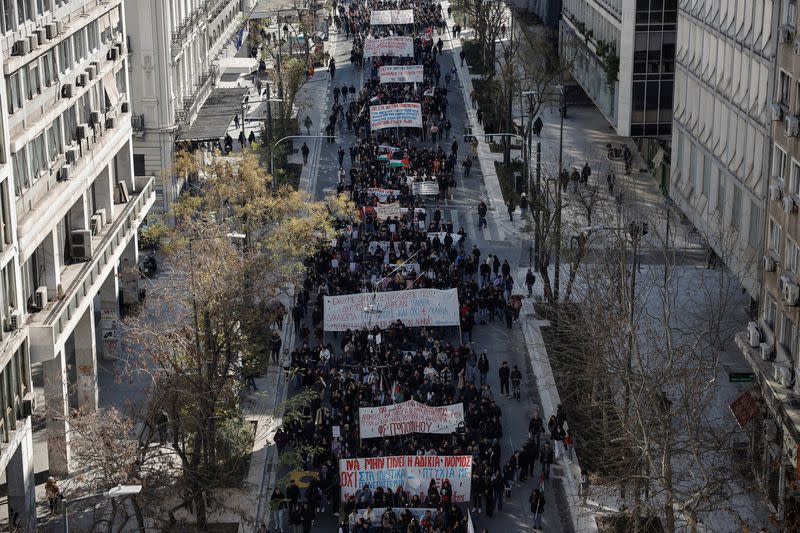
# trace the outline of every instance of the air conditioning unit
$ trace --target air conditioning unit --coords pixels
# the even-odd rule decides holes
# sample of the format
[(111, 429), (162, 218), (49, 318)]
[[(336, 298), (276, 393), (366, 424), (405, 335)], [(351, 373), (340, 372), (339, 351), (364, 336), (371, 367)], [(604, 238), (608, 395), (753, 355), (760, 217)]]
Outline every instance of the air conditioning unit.
[(105, 226), (108, 222), (106, 209), (104, 208), (100, 208), (95, 211), (95, 215), (100, 217), (102, 225)]
[(124, 52), (124, 47), (123, 43), (120, 42), (113, 45), (113, 48), (117, 50), (117, 56), (121, 58)]
[(22, 416), (27, 417), (31, 416), (36, 408), (36, 402), (35, 395), (31, 392), (24, 394), (22, 401)]
[(128, 46), (125, 42), (121, 42), (116, 46), (118, 46), (118, 50), (120, 55), (122, 55), (126, 54), (128, 50)]
[(772, 366), (772, 377), (774, 381), (778, 382), (787, 387), (791, 386), (792, 379), (791, 372), (787, 364), (782, 362), (781, 363), (775, 362)]
[(40, 42), (36, 33), (31, 34), (27, 37), (29, 41), (31, 50), (35, 50), (39, 46)]
[(45, 31), (47, 39), (52, 39), (58, 36), (59, 30), (58, 32), (58, 27), (56, 23), (49, 23), (44, 26)]
[(67, 164), (72, 164), (76, 163), (77, 159), (78, 159), (79, 155), (78, 149), (73, 147), (66, 149), (65, 154), (65, 159)]
[(768, 361), (772, 359), (775, 352), (775, 348), (773, 343), (760, 342), (759, 345), (761, 359), (764, 361)]
[(96, 125), (101, 123), (102, 119), (102, 114), (98, 111), (91, 111), (90, 114), (90, 121), (91, 125)]
[(12, 49), (12, 56), (22, 56), (27, 55), (31, 51), (29, 39), (21, 39), (14, 42)]
[(129, 102), (127, 101), (123, 101), (121, 104), (121, 112), (124, 113), (128, 113), (129, 111)]
[(97, 74), (97, 67), (94, 65), (89, 65), (87, 68), (86, 74), (87, 74), (89, 80), (91, 80), (95, 78)]
[(71, 175), (71, 171), (69, 166), (65, 165), (60, 170), (57, 179), (57, 181), (65, 181), (70, 179)]
[(103, 220), (100, 215), (94, 214), (90, 219), (90, 228), (91, 234), (95, 236), (99, 234), (102, 229), (103, 225)]
[(91, 234), (91, 230), (73, 230), (70, 235), (70, 247), (72, 258), (79, 261), (91, 259), (93, 254)]
[(14, 331), (20, 328), (22, 324), (22, 316), (19, 310), (13, 309), (9, 315), (8, 328), (10, 331)]
[(776, 440), (778, 435), (778, 427), (775, 421), (771, 420), (765, 420), (763, 424), (764, 432), (765, 439), (771, 442)]
[(108, 51), (107, 55), (107, 59), (111, 61), (115, 61), (116, 60), (118, 56), (118, 52), (117, 48), (113, 47), (111, 47)]
[(794, 37), (793, 33), (791, 28), (787, 26), (781, 26), (779, 29), (778, 36), (779, 42), (784, 44), (792, 41)]
[(48, 291), (46, 286), (39, 286), (36, 290), (34, 294), (34, 302), (35, 306), (39, 309), (43, 309), (47, 306), (48, 298)]
[(775, 260), (770, 256), (766, 254), (763, 258), (764, 262), (764, 270), (767, 272), (774, 272), (776, 269), (777, 264)]
[(108, 129), (112, 129), (116, 127), (115, 119), (114, 117), (110, 117), (106, 119), (106, 128)]
[(39, 45), (40, 44), (44, 43), (48, 38), (47, 39), (47, 34), (45, 28), (38, 28), (34, 30), (34, 33), (37, 37)]
[(87, 75), (83, 73), (77, 76), (75, 83), (76, 86), (82, 87), (86, 86), (88, 79)]
[(771, 104), (770, 103), (771, 117), (773, 121), (778, 121), (783, 119), (783, 106), (779, 103), (775, 102)]
[(87, 139), (91, 133), (91, 129), (89, 125), (85, 123), (77, 125), (77, 135), (78, 139)]
[(788, 213), (792, 213), (794, 210), (795, 204), (794, 199), (790, 196), (785, 196), (783, 199), (783, 204), (784, 212), (788, 214)]
[(800, 135), (800, 116), (794, 115), (790, 115), (786, 117), (785, 127), (785, 131), (786, 135), (792, 137), (796, 137)]
[(62, 86), (61, 93), (62, 97), (67, 98), (71, 98), (73, 95), (73, 88), (72, 84), (68, 83), (66, 83)]
[(775, 184), (769, 185), (769, 196), (771, 201), (777, 201), (781, 199), (782, 195), (782, 189), (781, 185)]
[(754, 348), (758, 347), (761, 339), (761, 335), (759, 325), (755, 322), (749, 322), (747, 331), (748, 339), (748, 343), (750, 347)]

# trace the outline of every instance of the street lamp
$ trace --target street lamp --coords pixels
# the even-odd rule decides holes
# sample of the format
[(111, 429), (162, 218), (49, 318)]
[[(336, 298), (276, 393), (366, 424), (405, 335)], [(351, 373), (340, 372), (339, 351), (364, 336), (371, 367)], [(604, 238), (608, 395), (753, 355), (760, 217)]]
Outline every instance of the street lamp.
[(273, 192), (275, 189), (274, 158), (275, 149), (277, 145), (285, 140), (297, 138), (311, 138), (313, 139), (324, 138), (328, 139), (334, 136), (326, 135), (291, 135), (283, 137), (275, 142), (272, 146), (270, 152), (270, 173), (272, 176), (272, 186)]
[(62, 500), (63, 510), (63, 529), (64, 533), (69, 533), (69, 525), (68, 506), (86, 500), (101, 497), (107, 499), (121, 498), (138, 494), (142, 489), (142, 485), (124, 485), (118, 484), (118, 485), (102, 493), (92, 494), (69, 500), (65, 498)]
[(188, 242), (190, 267), (190, 272), (192, 295), (193, 316), (195, 332), (195, 343), (196, 353), (200, 354), (199, 320), (196, 298), (195, 291), (195, 283), (193, 253), (192, 243), (195, 241), (226, 238), (245, 241), (247, 235), (235, 232), (230, 232), (222, 235), (201, 236), (189, 238)]

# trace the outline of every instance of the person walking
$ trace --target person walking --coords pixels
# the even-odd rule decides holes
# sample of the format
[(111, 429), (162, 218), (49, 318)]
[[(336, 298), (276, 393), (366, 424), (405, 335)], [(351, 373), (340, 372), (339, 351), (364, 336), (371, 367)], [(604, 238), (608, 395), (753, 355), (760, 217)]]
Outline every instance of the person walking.
[(532, 296), (532, 290), (536, 280), (535, 276), (529, 267), (526, 274), (525, 282), (528, 292), (528, 297)]
[(480, 374), (480, 384), (482, 385), (486, 384), (486, 377), (488, 373), (489, 369), (489, 362), (486, 351), (483, 351), (480, 356), (478, 360), (478, 370)]
[(529, 497), (530, 509), (533, 514), (533, 525), (534, 529), (542, 529), (542, 516), (544, 511), (545, 501), (544, 495), (541, 489), (534, 489)]
[[(460, 60), (460, 66), (462, 66), (464, 65), (465, 53), (463, 49), (462, 49), (459, 54)], [(474, 106), (473, 107), (474, 109)]]
[(510, 377), (512, 388), (512, 393), (513, 397), (517, 400), (521, 400), (521, 388), (522, 374), (517, 365), (514, 365), (512, 371), (511, 369)]
[(305, 128), (306, 126), (307, 131), (307, 135), (311, 136), (310, 135), (310, 128), (312, 127), (313, 123), (310, 117), (308, 115), (305, 117), (304, 124)]
[(280, 334), (277, 330), (273, 330), (270, 338), (271, 352), (271, 359), (274, 364), (278, 363), (279, 357), (282, 341)]
[(63, 499), (60, 489), (54, 477), (49, 477), (45, 485), (45, 493), (48, 503), (50, 514), (57, 512), (60, 500)]
[(472, 159), (475, 160), (478, 158), (478, 149), (479, 143), (477, 137), (473, 136), (471, 142), (470, 141)]
[(507, 399), (509, 396), (509, 384), (510, 372), (511, 370), (506, 361), (503, 361), (501, 366), (498, 371), (499, 378), (500, 382), (500, 391), (501, 395), (504, 393)]
[(521, 195), (519, 204), (520, 210), (520, 217), (523, 221), (524, 220), (526, 216), (528, 207), (528, 201), (526, 193), (523, 192)]
[(513, 215), (515, 208), (513, 201), (514, 200), (509, 200), (507, 203), (507, 210), (509, 215), (509, 219), (512, 223), (513, 221)]
[(308, 157), (310, 150), (305, 141), (301, 147), (301, 151), (303, 159), (303, 164), (306, 165), (308, 161)]

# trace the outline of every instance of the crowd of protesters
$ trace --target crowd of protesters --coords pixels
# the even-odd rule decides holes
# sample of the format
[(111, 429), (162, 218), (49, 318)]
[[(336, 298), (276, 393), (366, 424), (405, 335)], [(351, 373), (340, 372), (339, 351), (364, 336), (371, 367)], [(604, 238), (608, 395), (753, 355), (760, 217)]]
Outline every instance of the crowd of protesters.
[[(319, 512), (337, 511), (340, 532), (467, 533), (466, 509), (454, 504), (451, 482), (431, 480), (426, 490), (413, 494), (401, 487), (360, 485), (356, 493), (343, 499), (338, 476), (339, 459), (404, 455), (472, 455), (471, 512), (491, 516), (501, 510), (512, 486), (525, 482), (539, 461), (542, 478), (546, 478), (556, 450), (543, 436), (546, 426), (536, 414), (530, 422), (529, 440), (522, 449), (501, 458), (502, 412), (496, 401), (499, 394), (520, 399), (521, 371), (472, 346), (472, 332), (475, 325), (498, 321), (512, 328), (521, 304), (508, 261), (491, 254), (484, 258), (476, 245), (469, 246), (467, 230), (457, 221), (446, 221), (438, 206), (426, 207), (426, 200), (414, 191), (417, 181), (437, 181), (437, 200), (447, 199), (458, 163), (459, 142), (449, 143), (448, 94), (449, 72), (442, 80), (441, 41), (435, 42), (433, 32), (445, 27), (441, 6), (436, 2), (370, 0), (366, 6), (333, 4), (336, 27), (354, 40), (351, 62), (366, 69), (363, 88), (336, 87), (327, 132), (354, 131), (358, 140), (339, 149), (338, 191), (349, 195), (360, 209), (360, 220), (343, 224), (337, 241), (308, 260), (308, 277), (291, 312), (298, 339), (291, 353), (285, 352), (283, 363), (295, 392), (314, 391), (302, 417), (289, 420), (273, 437), (280, 454), (291, 448), (320, 451), (304, 454), (302, 469), (318, 471), (304, 491), (294, 481), (283, 491), (277, 487), (271, 496), (273, 529), (283, 531), (287, 524), (297, 530), (309, 531)], [(368, 292), (399, 291), (417, 288), (458, 289), (460, 328), (413, 328), (401, 322), (367, 324), (363, 328), (325, 334), (323, 321), (325, 296)], [(450, 434), (414, 434), (360, 439), (358, 408), (390, 405), (412, 399), (432, 407), (463, 403), (465, 422)], [(370, 132), (369, 105), (397, 102), (420, 102), (423, 114), (423, 128)], [(414, 58), (363, 58), (362, 44), (367, 35), (414, 35)], [(380, 84), (378, 69), (383, 64), (422, 64), (424, 81), (416, 84)], [(370, 27), (369, 9), (414, 9), (414, 25)], [(531, 511), (543, 512), (544, 495), (536, 490), (531, 495)], [(494, 391), (486, 381), (489, 372), (498, 372), (502, 390)], [(486, 205), (478, 206), (480, 226), (485, 225)], [(387, 206), (399, 206), (400, 214), (385, 215)], [(550, 432), (554, 437), (563, 423), (563, 417)], [(448, 138), (447, 149), (436, 143)]]

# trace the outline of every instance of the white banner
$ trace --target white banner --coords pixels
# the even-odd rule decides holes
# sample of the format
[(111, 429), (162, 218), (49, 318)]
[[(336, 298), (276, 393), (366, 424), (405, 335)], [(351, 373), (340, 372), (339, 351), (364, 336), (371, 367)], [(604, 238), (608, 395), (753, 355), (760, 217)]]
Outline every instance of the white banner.
[(370, 25), (382, 25), (405, 24), (413, 24), (414, 22), (413, 9), (407, 9), (405, 10), (375, 10), (371, 12), (370, 19)]
[(460, 322), (457, 290), (417, 289), (411, 290), (370, 293), (360, 293), (338, 296), (324, 296), (324, 331), (345, 331), (349, 329), (359, 329), (365, 326), (385, 328), (399, 320), (407, 327), (426, 326), (458, 326)]
[(391, 217), (394, 218), (398, 218), (402, 216), (401, 210), (399, 202), (390, 203), (382, 204), (380, 203), (373, 207), (375, 213), (378, 220), (384, 220)]
[(434, 407), (412, 400), (401, 403), (371, 408), (359, 408), (359, 425), (361, 438), (386, 437), (413, 433), (454, 434), (459, 424), (464, 422), (463, 402), (447, 406)]
[(434, 181), (422, 181), (418, 182), (412, 182), (412, 188), (413, 194), (422, 195), (437, 195), (439, 192), (439, 187), (438, 182)]
[(411, 494), (427, 493), (431, 479), (436, 480), (436, 485), (440, 490), (444, 480), (448, 480), (452, 488), (452, 502), (470, 502), (472, 463), (472, 455), (454, 456), (405, 455), (367, 458), (340, 459), (339, 470), (342, 501), (346, 501), (366, 484), (373, 492), (376, 487), (393, 488), (401, 486)]
[[(393, 507), (392, 510), (398, 520), (403, 513), (407, 511), (420, 523), (424, 518), (427, 513), (432, 523), (433, 517), (437, 510), (436, 508), (422, 508), (400, 507)], [(369, 522), (371, 526), (378, 528), (382, 528), (382, 518), (389, 508), (373, 508), (371, 514), (369, 514), (367, 508), (358, 513), (358, 519), (363, 518)]]
[(414, 57), (413, 37), (407, 36), (391, 36), (378, 39), (368, 38), (364, 41), (363, 54), (365, 58), (380, 56), (405, 57)]
[(405, 103), (385, 104), (370, 106), (370, 125), (371, 129), (375, 130), (396, 127), (422, 127), (421, 105), (418, 103)]
[[(427, 232), (427, 240), (432, 240), (436, 236), (438, 236), (441, 243), (444, 243), (445, 236), (447, 235), (447, 232)], [(454, 244), (459, 243), (462, 237), (460, 234), (451, 232), (451, 236)]]
[(423, 83), (423, 65), (386, 65), (379, 68), (380, 83)]

